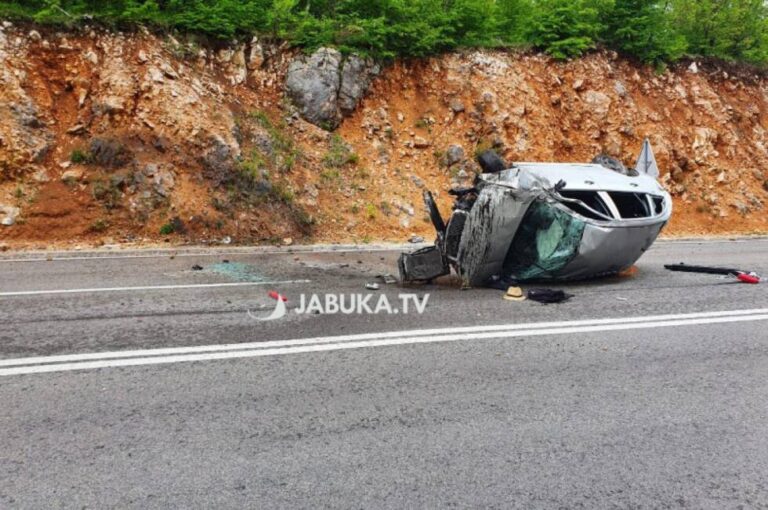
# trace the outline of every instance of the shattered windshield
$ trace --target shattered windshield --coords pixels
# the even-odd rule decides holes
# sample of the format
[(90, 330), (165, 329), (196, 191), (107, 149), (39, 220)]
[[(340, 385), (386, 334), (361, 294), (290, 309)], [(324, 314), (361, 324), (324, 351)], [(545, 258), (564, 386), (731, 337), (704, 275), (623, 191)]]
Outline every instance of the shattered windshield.
[(512, 242), (503, 266), (503, 274), (518, 280), (528, 280), (551, 277), (557, 272), (561, 270), (577, 255), (586, 224), (573, 216), (545, 202), (535, 201), (529, 208)]

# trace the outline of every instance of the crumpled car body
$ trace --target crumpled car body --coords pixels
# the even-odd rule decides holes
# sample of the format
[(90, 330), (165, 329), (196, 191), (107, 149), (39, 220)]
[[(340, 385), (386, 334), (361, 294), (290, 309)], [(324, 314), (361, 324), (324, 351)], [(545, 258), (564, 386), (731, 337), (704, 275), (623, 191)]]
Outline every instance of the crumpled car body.
[(595, 164), (545, 163), (517, 163), (503, 171), (479, 176), (473, 189), (460, 191), (448, 223), (444, 223), (429, 193), (425, 193), (425, 200), (438, 233), (435, 245), (401, 257), (400, 270), (402, 282), (428, 281), (455, 269), (466, 286), (481, 286), (499, 278), (517, 282), (586, 279), (616, 274), (631, 267), (652, 244), (671, 217), (672, 209), (671, 196), (657, 183), (658, 169), (650, 144), (646, 141), (635, 169), (624, 173)]

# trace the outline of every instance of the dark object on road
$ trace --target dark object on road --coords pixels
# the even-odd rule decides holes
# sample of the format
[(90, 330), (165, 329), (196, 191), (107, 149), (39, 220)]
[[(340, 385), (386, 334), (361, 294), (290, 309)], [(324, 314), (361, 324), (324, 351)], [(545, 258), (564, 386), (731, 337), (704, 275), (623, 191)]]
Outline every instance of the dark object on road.
[[(427, 251), (401, 255), (401, 282), (424, 281), (423, 275), (443, 275), (453, 269), (461, 278), (463, 287), (487, 285), (492, 277), (515, 284), (532, 281), (562, 281), (586, 279), (618, 274), (630, 268), (653, 243), (672, 215), (672, 199), (657, 180), (659, 172), (650, 144), (646, 140), (634, 171), (625, 175), (601, 164), (517, 163), (499, 172), (499, 165), (505, 166), (501, 159), (486, 152), (477, 158), (486, 173), (477, 177), (472, 188), (451, 191), (456, 198), (450, 218), (444, 222), (430, 193), (425, 194), (425, 202), (437, 233), (435, 252)], [(419, 263), (406, 260), (419, 256)], [(418, 274), (409, 273), (410, 268), (417, 268)]]
[(760, 283), (760, 276), (751, 271), (729, 268), (712, 267), (704, 266), (695, 266), (682, 264), (664, 265), (667, 270), (678, 272), (686, 272), (708, 274), (728, 276), (735, 278), (742, 283), (755, 284)]
[(194, 271), (202, 271), (203, 269), (203, 267), (197, 264), (194, 264), (191, 269)]
[(520, 302), (526, 300), (527, 298), (520, 287), (509, 287), (506, 292), (503, 298), (504, 300)]
[(506, 163), (502, 160), (496, 152), (492, 150), (485, 150), (477, 156), (477, 160), (484, 173), (488, 174), (492, 174), (501, 172), (508, 168)]
[(428, 282), (436, 278), (450, 273), (450, 269), (447, 261), (443, 256), (440, 250), (435, 246), (431, 246), (409, 254), (402, 254), (398, 261), (399, 269), (403, 283), (422, 282)]
[(560, 303), (568, 300), (574, 296), (561, 290), (557, 290), (540, 288), (529, 289), (527, 293), (528, 299), (541, 303), (546, 304)]

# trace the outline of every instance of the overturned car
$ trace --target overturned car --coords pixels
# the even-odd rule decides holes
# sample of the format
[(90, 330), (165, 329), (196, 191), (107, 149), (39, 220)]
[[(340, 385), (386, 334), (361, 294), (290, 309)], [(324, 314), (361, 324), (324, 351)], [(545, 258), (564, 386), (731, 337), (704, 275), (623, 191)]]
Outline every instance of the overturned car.
[(635, 169), (627, 169), (611, 158), (598, 158), (591, 164), (535, 163), (516, 163), (507, 168), (501, 161), (480, 157), (484, 173), (477, 178), (473, 188), (450, 191), (456, 198), (452, 213), (447, 223), (443, 220), (430, 192), (426, 192), (424, 198), (437, 234), (436, 245), (403, 255), (399, 259), (401, 281), (405, 283), (424, 282), (456, 271), (465, 286), (482, 286), (499, 279), (518, 282), (541, 280), (577, 280), (616, 274), (631, 267), (652, 244), (668, 221), (672, 211), (671, 197), (658, 182), (659, 170), (650, 144), (646, 139)]

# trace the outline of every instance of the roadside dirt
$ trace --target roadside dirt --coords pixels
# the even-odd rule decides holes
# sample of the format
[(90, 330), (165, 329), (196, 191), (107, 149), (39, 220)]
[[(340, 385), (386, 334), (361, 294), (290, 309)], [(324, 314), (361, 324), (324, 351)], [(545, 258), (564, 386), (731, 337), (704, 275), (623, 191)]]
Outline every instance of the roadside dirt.
[(6, 27), (0, 34), (0, 197), (1, 215), (16, 210), (13, 226), (0, 226), (0, 243), (14, 247), (40, 248), (129, 243), (213, 244), (405, 241), (413, 235), (434, 236), (420, 199), (423, 188), (435, 191), (444, 214), (450, 211), (448, 188), (471, 182), (477, 169), (474, 153), (493, 146), (509, 161), (588, 161), (603, 152), (632, 165), (644, 138), (650, 138), (663, 173), (662, 182), (674, 196), (675, 212), (665, 236), (768, 234), (764, 203), (768, 197), (768, 89), (763, 78), (708, 66), (684, 66), (659, 74), (605, 52), (561, 64), (539, 55), (492, 52), (458, 53), (421, 61), (398, 62), (386, 67), (356, 111), (333, 135), (300, 119), (283, 95), (286, 68), (296, 53), (280, 48), (256, 48), (255, 43), (229, 48), (206, 48), (148, 34), (114, 34), (96, 30), (73, 33), (46, 32), (34, 27)]

